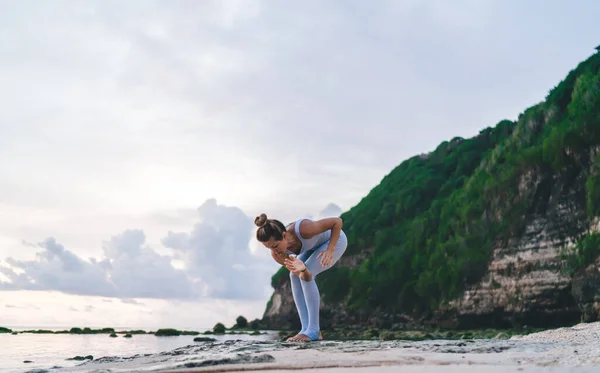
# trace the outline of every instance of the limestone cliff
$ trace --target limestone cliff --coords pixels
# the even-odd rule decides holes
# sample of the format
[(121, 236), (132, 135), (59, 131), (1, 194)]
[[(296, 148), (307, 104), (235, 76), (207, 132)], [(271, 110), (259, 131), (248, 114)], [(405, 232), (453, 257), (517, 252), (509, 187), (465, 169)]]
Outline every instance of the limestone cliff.
[[(525, 110), (516, 122), (506, 120), (470, 139), (455, 138), (427, 154), (410, 158), (394, 169), (355, 206), (342, 215), (349, 244), (347, 252), (338, 264), (318, 278), (322, 298), (321, 323), (323, 328), (342, 326), (398, 328), (426, 325), (437, 327), (464, 328), (529, 326), (538, 327), (557, 326), (598, 319), (600, 308), (600, 235), (596, 235), (600, 212), (600, 52), (580, 64), (548, 94), (545, 101)], [(271, 328), (298, 328), (298, 319), (291, 293), (287, 271), (283, 268), (273, 278), (274, 293), (261, 322)]]
[(563, 251), (595, 226), (590, 226), (586, 210), (585, 182), (589, 174), (589, 168), (573, 168), (567, 178), (557, 178), (553, 173), (529, 172), (522, 177), (520, 195), (522, 199), (530, 201), (522, 233), (517, 237), (513, 237), (504, 245), (499, 245), (494, 248), (491, 261), (482, 280), (465, 291), (463, 295), (440, 309), (434, 321), (450, 327), (468, 328), (485, 326), (508, 327), (527, 325), (534, 327), (546, 327), (572, 324), (580, 320), (582, 311), (571, 293), (572, 278), (563, 271), (564, 264)]

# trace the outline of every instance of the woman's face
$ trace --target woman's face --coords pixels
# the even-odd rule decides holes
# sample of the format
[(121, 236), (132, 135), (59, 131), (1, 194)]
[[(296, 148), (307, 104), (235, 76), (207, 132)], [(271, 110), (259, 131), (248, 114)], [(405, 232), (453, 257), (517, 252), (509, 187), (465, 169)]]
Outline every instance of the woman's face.
[(287, 234), (285, 231), (282, 236), (282, 240), (275, 240), (273, 237), (269, 239), (269, 241), (263, 243), (264, 246), (280, 254), (284, 254), (287, 252), (288, 244), (288, 239)]

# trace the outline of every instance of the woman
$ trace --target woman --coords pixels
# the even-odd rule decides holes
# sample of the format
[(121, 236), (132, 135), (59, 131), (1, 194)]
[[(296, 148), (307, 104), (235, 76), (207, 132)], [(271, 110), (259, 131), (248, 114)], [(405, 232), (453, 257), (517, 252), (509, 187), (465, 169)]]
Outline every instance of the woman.
[(299, 315), (302, 329), (296, 336), (290, 337), (287, 341), (313, 341), (322, 339), (319, 324), (320, 295), (315, 280), (317, 275), (334, 265), (345, 252), (347, 245), (347, 239), (345, 234), (342, 230), (342, 218), (326, 218), (315, 221), (308, 219), (298, 219), (286, 228), (279, 220), (268, 219), (265, 213), (255, 218), (255, 224), (259, 227), (256, 233), (257, 240), (270, 250), (273, 259), (290, 270), (290, 277), (292, 293)]

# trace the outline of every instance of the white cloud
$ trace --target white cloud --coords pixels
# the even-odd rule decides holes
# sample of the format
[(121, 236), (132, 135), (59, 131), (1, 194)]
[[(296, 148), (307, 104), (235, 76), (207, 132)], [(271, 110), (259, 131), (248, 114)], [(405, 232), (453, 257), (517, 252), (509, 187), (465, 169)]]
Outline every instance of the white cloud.
[[(84, 260), (71, 251), (67, 250), (52, 237), (38, 244), (23, 242), (25, 246), (41, 249), (33, 260), (20, 260), (8, 258), (0, 271), (10, 282), (0, 281), (0, 285), (7, 289), (42, 290), (56, 290), (71, 294), (110, 296), (128, 298), (185, 299), (199, 299), (204, 297), (230, 299), (263, 299), (270, 290), (270, 278), (278, 266), (269, 258), (253, 255), (248, 245), (253, 229), (253, 220), (238, 208), (218, 204), (216, 200), (209, 199), (197, 209), (197, 222), (190, 232), (169, 232), (163, 240), (165, 248), (173, 250), (173, 255), (163, 255), (147, 245), (144, 232), (139, 229), (128, 229), (103, 243), (103, 257)], [(181, 268), (177, 268), (172, 264), (175, 259), (181, 262)]]
[(316, 219), (321, 219), (331, 217), (339, 217), (342, 213), (342, 209), (337, 205), (333, 203), (329, 203), (326, 207), (317, 214)]
[(186, 273), (171, 266), (171, 257), (157, 254), (152, 248), (144, 246), (145, 238), (143, 231), (139, 230), (128, 230), (106, 243), (104, 249), (105, 259), (97, 264), (105, 267), (109, 276), (109, 281), (118, 289), (116, 295), (120, 297), (161, 298), (191, 298), (195, 297), (196, 292)]
[(0, 271), (11, 280), (10, 286), (16, 289), (35, 290), (59, 290), (67, 293), (80, 294), (111, 295), (115, 293), (115, 287), (108, 282), (103, 268), (95, 263), (82, 260), (76, 255), (59, 244), (52, 237), (38, 244), (42, 251), (38, 252), (36, 260), (26, 261), (17, 260), (10, 258), (6, 259), (7, 266), (0, 267)]
[(253, 299), (264, 297), (265, 290), (269, 285), (269, 280), (277, 267), (264, 257), (254, 255), (248, 246), (253, 230), (253, 220), (238, 208), (219, 205), (216, 200), (210, 199), (197, 209), (200, 219), (190, 233), (170, 232), (163, 240), (164, 246), (174, 250), (177, 257), (186, 264), (186, 272), (206, 285), (206, 296), (218, 298)]

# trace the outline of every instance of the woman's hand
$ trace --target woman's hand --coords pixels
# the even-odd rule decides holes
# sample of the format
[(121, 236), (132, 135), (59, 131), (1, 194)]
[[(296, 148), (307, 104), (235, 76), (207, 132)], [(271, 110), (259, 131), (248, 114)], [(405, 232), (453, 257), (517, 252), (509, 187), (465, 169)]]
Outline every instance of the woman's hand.
[(322, 252), (317, 255), (317, 259), (321, 258), (321, 264), (325, 267), (326, 267), (330, 266), (333, 262), (333, 258), (334, 250), (328, 248), (328, 249)]
[(288, 258), (284, 260), (284, 264), (288, 270), (289, 270), (295, 274), (299, 274), (301, 272), (306, 269), (306, 267), (304, 263), (299, 259), (297, 257), (289, 256)]

